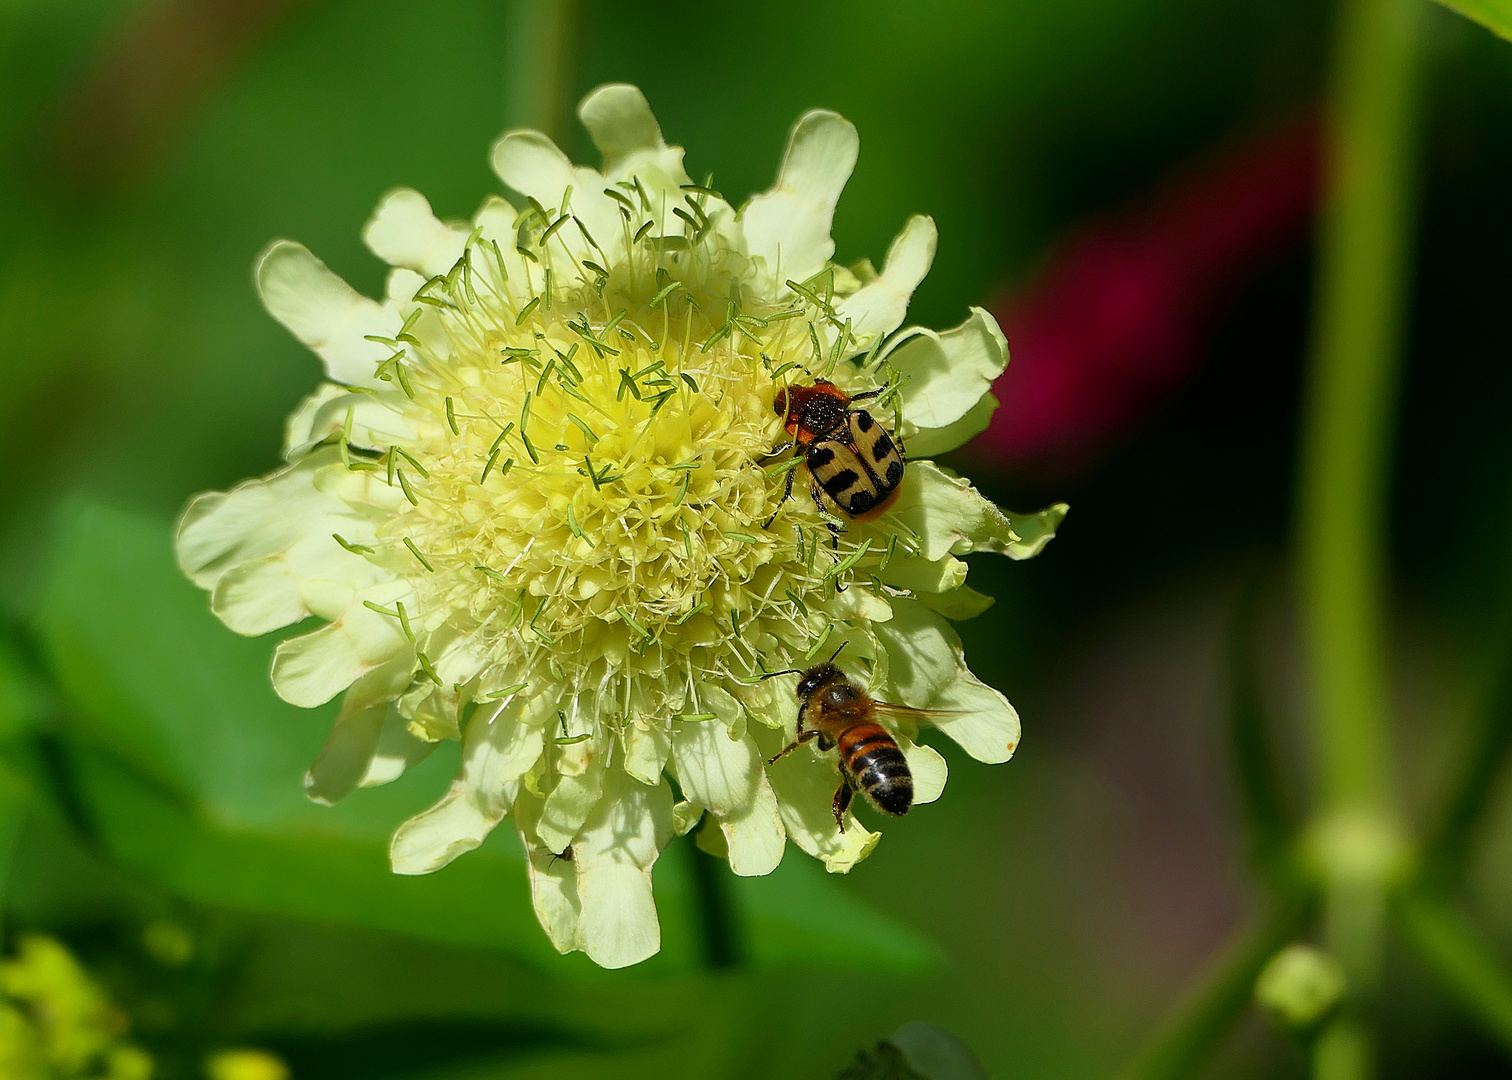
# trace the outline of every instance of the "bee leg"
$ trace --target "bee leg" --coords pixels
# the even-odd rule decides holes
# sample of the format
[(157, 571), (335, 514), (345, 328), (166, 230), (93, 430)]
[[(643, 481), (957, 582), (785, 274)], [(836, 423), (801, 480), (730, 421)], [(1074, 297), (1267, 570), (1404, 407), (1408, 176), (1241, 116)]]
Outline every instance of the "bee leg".
[(782, 498), (779, 501), (777, 510), (770, 516), (764, 524), (762, 528), (769, 528), (783, 505), (791, 495), (794, 479), (794, 474), (797, 470), (796, 466), (793, 468), (789, 469)]
[(796, 749), (801, 745), (817, 737), (820, 733), (816, 729), (798, 732), (795, 740), (767, 761), (769, 765)]
[(833, 804), (834, 815), (841, 832), (845, 830), (844, 816), (848, 809), (854, 793), (848, 780), (843, 780), (834, 797)]

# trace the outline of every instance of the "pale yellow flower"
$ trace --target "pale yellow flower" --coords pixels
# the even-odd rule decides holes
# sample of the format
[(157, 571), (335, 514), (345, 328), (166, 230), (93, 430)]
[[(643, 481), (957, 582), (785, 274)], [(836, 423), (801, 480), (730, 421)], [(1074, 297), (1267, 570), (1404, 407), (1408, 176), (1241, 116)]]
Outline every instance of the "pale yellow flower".
[[(790, 839), (838, 873), (850, 869), (879, 839), (851, 815), (842, 830), (831, 813), (837, 766), (811, 746), (765, 767), (795, 733), (794, 677), (762, 678), (828, 657), (882, 700), (951, 711), (937, 726), (981, 762), (1005, 762), (1019, 741), (1018, 718), (1005, 699), (968, 672), (949, 619), (971, 617), (991, 602), (965, 585), (964, 553), (987, 550), (1028, 558), (1050, 539), (1065, 507), (1022, 519), (1005, 515), (952, 473), (919, 459), (953, 448), (983, 428), (995, 404), (986, 390), (1008, 359), (998, 326), (979, 308), (952, 331), (897, 330), (936, 249), (933, 221), (915, 216), (893, 243), (881, 272), (833, 264), (830, 218), (858, 154), (855, 128), (834, 112), (809, 112), (794, 127), (775, 186), (736, 211), (716, 192), (692, 181), (636, 88), (610, 84), (586, 97), (579, 112), (605, 159), (599, 171), (575, 165), (541, 133), (512, 130), (493, 146), (494, 171), (524, 202), (489, 197), (469, 222), (440, 222), (418, 192), (390, 192), (364, 230), (369, 248), (392, 266), (383, 302), (361, 297), (298, 243), (275, 241), (257, 261), (257, 283), (268, 310), (323, 359), (329, 379), (289, 418), (284, 469), (190, 503), (177, 534), (180, 563), (230, 629), (259, 635), (315, 615), (328, 625), (279, 644), (271, 673), (278, 694), (305, 707), (345, 694), (336, 726), (306, 785), (321, 802), (394, 779), (442, 739), (461, 739), (464, 764), (448, 795), (395, 832), (391, 858), (398, 873), (430, 873), (479, 843), (511, 812), (526, 852), (535, 907), (553, 944), (613, 967), (641, 961), (660, 947), (651, 869), (671, 837), (711, 815), (702, 838), (744, 876), (770, 873)], [(852, 393), (890, 388), (871, 409), (905, 441), (911, 460), (896, 504), (870, 524), (841, 519), (837, 546), (800, 473), (795, 497), (782, 503), (784, 420), (772, 407), (779, 388), (825, 375)], [(895, 728), (924, 804), (943, 790), (946, 763), (905, 724)]]

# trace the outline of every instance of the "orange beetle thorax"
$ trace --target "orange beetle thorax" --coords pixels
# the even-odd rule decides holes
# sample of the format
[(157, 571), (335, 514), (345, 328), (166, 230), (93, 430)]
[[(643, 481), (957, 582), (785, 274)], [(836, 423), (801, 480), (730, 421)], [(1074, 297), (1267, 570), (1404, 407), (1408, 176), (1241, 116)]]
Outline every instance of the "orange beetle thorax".
[(774, 410), (780, 415), (786, 412), (785, 429), (801, 445), (807, 445), (826, 436), (844, 423), (849, 410), (849, 396), (836, 385), (824, 380), (817, 380), (813, 387), (794, 386), (779, 390), (774, 400)]

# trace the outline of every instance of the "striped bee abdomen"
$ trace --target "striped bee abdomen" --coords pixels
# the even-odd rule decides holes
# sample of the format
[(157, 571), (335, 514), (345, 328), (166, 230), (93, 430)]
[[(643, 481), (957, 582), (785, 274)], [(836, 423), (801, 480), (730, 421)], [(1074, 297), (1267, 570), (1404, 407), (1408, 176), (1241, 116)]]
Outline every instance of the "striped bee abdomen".
[(905, 758), (896, 741), (882, 726), (871, 721), (849, 727), (838, 739), (840, 759), (855, 785), (879, 810), (894, 816), (903, 816), (911, 808), (914, 792), (912, 778)]

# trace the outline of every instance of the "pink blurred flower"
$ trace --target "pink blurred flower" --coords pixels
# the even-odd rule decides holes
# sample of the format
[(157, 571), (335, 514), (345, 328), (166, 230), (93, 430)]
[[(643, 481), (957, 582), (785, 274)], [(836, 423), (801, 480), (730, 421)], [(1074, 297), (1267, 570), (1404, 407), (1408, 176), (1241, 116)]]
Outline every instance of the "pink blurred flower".
[(1312, 118), (1244, 140), (1183, 169), (1130, 209), (1080, 228), (1059, 246), (1027, 291), (998, 299), (992, 306), (1010, 342), (1013, 360), (994, 388), (1002, 404), (987, 431), (971, 444), (971, 452), (984, 462), (1006, 466), (1032, 465), (1060, 472), (1084, 467), (1181, 385), (1199, 364), (1204, 329), (1220, 304), (1241, 281), (1301, 237), (1316, 199), (1319, 157), (1316, 123)]

